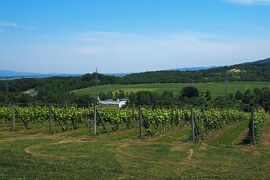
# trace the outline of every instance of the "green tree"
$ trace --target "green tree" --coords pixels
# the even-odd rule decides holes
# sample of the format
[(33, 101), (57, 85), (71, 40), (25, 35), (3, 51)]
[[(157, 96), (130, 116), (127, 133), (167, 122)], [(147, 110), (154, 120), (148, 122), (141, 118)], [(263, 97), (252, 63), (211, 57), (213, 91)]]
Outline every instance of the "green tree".
[(212, 98), (211, 94), (209, 90), (207, 90), (205, 94), (206, 101), (210, 101)]
[(199, 97), (199, 90), (195, 87), (191, 87), (193, 86), (189, 87), (184, 87), (181, 92), (181, 96), (184, 97), (192, 98), (193, 97)]
[(239, 101), (240, 100), (243, 98), (243, 93), (242, 92), (238, 90), (235, 94), (234, 98)]

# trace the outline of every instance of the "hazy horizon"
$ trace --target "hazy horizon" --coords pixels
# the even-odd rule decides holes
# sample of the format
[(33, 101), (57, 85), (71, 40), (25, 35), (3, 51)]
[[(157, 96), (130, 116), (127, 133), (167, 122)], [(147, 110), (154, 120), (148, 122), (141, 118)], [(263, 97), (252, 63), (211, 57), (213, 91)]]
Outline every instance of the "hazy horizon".
[(36, 1), (2, 0), (0, 4), (0, 70), (8, 70), (22, 72), (82, 74), (95, 71), (96, 67), (101, 73), (126, 73), (192, 67), (223, 66), (264, 59), (270, 57), (270, 24), (269, 20), (270, 14), (270, 0), (207, 0), (203, 1), (189, 0), (102, 0), (79, 0), (75, 1), (59, 0)]

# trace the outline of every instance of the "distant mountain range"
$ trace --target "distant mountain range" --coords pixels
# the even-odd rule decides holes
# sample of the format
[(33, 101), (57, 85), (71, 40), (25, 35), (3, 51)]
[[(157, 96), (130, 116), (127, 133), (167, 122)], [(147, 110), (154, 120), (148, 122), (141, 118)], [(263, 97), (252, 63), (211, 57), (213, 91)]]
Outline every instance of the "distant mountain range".
[(118, 77), (123, 77), (129, 74), (130, 73), (108, 73), (110, 74), (106, 74), (106, 75)]
[[(5, 70), (0, 70), (0, 79), (10, 79), (29, 78), (44, 78), (57, 76), (58, 77), (65, 77), (76, 76), (80, 76), (83, 74), (73, 74), (55, 73), (43, 73), (25, 72), (21, 72)], [(179, 68), (168, 70), (169, 71), (196, 71), (209, 69), (217, 67), (215, 66), (211, 66), (209, 67), (193, 67)], [(123, 77), (129, 74), (133, 74), (131, 73), (111, 73), (107, 74), (107, 75), (119, 77)]]
[[(270, 58), (267, 59), (228, 66), (220, 67), (215, 66), (203, 67), (193, 67), (179, 68), (168, 70), (157, 71), (153, 71), (137, 73), (124, 73), (106, 74), (110, 76), (114, 76), (119, 78), (119, 83), (149, 83), (180, 82), (203, 82), (220, 81), (224, 81), (225, 75), (227, 72), (229, 75), (229, 80), (236, 81), (270, 81)], [(0, 79), (8, 79), (31, 78), (38, 78), (57, 77), (61, 77), (82, 76), (82, 74), (75, 74), (53, 73), (42, 73), (20, 72), (10, 71), (4, 70), (0, 70)]]
[(167, 70), (170, 71), (194, 71), (205, 70), (213, 68), (216, 68), (220, 66), (210, 66), (208, 67), (192, 67), (178, 68)]
[(20, 72), (5, 70), (0, 70), (0, 79), (10, 79), (27, 78), (42, 78), (58, 76), (61, 77), (78, 76), (82, 75), (80, 74), (72, 74), (56, 73), (41, 73), (25, 72)]
[(9, 77), (20, 76), (24, 76), (37, 75), (38, 73), (23, 72), (19, 72), (4, 70), (0, 70), (0, 77)]

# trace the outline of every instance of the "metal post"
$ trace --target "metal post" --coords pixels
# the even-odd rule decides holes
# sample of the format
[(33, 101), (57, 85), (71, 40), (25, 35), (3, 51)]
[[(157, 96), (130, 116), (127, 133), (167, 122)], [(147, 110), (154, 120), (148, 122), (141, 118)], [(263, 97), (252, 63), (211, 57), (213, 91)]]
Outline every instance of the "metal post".
[(96, 104), (94, 104), (94, 114), (93, 127), (93, 134), (96, 135), (96, 129), (97, 117), (97, 113)]
[(143, 133), (142, 135), (143, 128), (142, 130), (143, 122), (142, 113), (141, 108), (141, 104), (139, 107), (139, 118), (140, 132), (140, 138), (142, 141), (143, 137)]

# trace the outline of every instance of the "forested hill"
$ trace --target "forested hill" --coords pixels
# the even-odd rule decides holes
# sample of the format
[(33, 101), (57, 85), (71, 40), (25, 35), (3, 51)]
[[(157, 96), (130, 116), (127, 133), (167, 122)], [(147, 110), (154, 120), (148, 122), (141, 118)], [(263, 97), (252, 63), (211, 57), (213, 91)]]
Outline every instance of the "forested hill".
[(190, 82), (211, 82), (224, 81), (226, 74), (228, 74), (228, 79), (231, 81), (270, 81), (270, 58), (267, 59), (248, 63), (246, 63), (223, 67), (213, 68), (205, 70), (193, 71), (158, 71), (139, 73), (130, 74), (125, 76), (121, 78), (121, 83), (125, 84), (146, 83), (167, 83)]
[(41, 78), (43, 79), (35, 78), (26, 78), (11, 80), (0, 80), (0, 103), (8, 103), (10, 98), (14, 102), (19, 102), (21, 103), (33, 101), (61, 103), (64, 102), (72, 102), (74, 97), (70, 92), (73, 90), (89, 87), (95, 86), (97, 83), (96, 79), (98, 79), (98, 85), (109, 84), (114, 84), (119, 82), (119, 78), (117, 77), (93, 73), (94, 74), (87, 74), (82, 76), (74, 77), (59, 77)]
[(27, 78), (12, 80), (0, 80), (0, 103), (6, 103), (10, 101), (17, 102), (29, 102), (33, 101), (63, 103), (64, 102), (82, 102), (86, 103), (87, 98), (80, 99), (71, 93), (74, 90), (98, 85), (113, 84), (128, 84), (151, 83), (169, 83), (192, 82), (217, 82), (224, 81), (224, 78), (228, 71), (228, 77), (230, 81), (270, 81), (270, 58), (265, 60), (224, 67), (208, 69), (209, 70), (191, 71), (162, 71), (150, 72), (131, 74), (121, 77), (98, 74), (94, 73), (76, 77), (55, 77), (39, 79), (33, 78)]
[(74, 77), (54, 77), (41, 79), (27, 78), (14, 80), (4, 81), (0, 81), (0, 92), (7, 92), (5, 91), (14, 92), (19, 92), (31, 89), (39, 90), (39, 92), (51, 92), (56, 91), (67, 92), (78, 89), (87, 87), (96, 86), (96, 78), (98, 75), (98, 85), (109, 84), (128, 84), (151, 83), (169, 83), (202, 82), (219, 82), (224, 81), (226, 73), (230, 81), (270, 81), (270, 58), (263, 60), (242, 64), (223, 67), (213, 68), (205, 70), (191, 71), (158, 71), (139, 73), (130, 74), (120, 77), (98, 74), (87, 74), (82, 76)]

